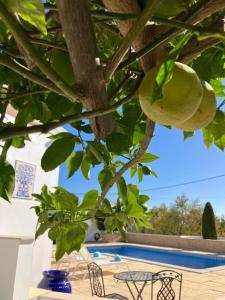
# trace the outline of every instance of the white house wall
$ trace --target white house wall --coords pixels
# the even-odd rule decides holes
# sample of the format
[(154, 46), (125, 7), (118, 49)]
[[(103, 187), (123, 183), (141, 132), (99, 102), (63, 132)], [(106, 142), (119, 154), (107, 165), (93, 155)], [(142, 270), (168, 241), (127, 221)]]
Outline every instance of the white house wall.
[[(0, 198), (0, 235), (17, 236), (27, 236), (34, 237), (37, 223), (37, 218), (33, 208), (31, 211), (30, 207), (37, 204), (36, 201), (13, 198), (11, 204)], [(59, 167), (53, 171), (46, 173), (41, 169), (40, 162), (43, 154), (49, 141), (45, 135), (35, 134), (31, 136), (32, 142), (26, 142), (26, 147), (19, 149), (11, 147), (8, 153), (7, 160), (14, 166), (16, 160), (22, 161), (36, 165), (36, 171), (34, 183), (34, 193), (39, 193), (43, 185), (45, 184), (51, 188), (58, 185)], [(52, 243), (46, 236), (43, 236), (34, 243), (33, 250), (33, 261), (32, 272), (31, 285), (36, 286), (41, 278), (42, 271), (49, 268), (51, 255)]]

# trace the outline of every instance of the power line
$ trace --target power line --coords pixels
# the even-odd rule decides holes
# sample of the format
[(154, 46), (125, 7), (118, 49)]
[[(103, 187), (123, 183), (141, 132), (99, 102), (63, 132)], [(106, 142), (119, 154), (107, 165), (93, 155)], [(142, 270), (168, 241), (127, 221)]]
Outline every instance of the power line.
[[(225, 177), (225, 174), (221, 174), (216, 176), (204, 178), (192, 181), (170, 185), (164, 186), (153, 188), (146, 189), (142, 190), (139, 191), (141, 192), (152, 191), (168, 189), (181, 186), (193, 184), (197, 183), (202, 182), (208, 181), (220, 178)], [(78, 195), (83, 195), (86, 193), (75, 193)], [(117, 195), (117, 193), (109, 193), (109, 195)]]
[(204, 178), (192, 181), (176, 184), (173, 185), (163, 186), (156, 188), (151, 188), (142, 190), (141, 192), (149, 191), (158, 190), (168, 189), (180, 186), (188, 185), (197, 183), (202, 182), (203, 182), (216, 179), (218, 178), (225, 177), (225, 174), (220, 174), (222, 175), (219, 175), (211, 177)]

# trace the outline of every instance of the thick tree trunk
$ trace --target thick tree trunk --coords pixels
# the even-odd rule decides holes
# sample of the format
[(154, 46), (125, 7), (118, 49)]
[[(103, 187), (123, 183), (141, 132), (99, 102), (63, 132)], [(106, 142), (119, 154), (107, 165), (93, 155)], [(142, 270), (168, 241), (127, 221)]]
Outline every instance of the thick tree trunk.
[[(81, 100), (89, 111), (108, 107), (109, 105), (106, 89), (106, 84), (103, 75), (103, 69), (98, 63), (98, 55), (94, 31), (87, 0), (57, 0), (57, 4), (59, 11), (59, 15), (65, 38), (70, 55), (71, 62), (73, 67), (76, 83), (84, 93), (85, 97)], [(103, 138), (110, 134), (113, 130), (113, 119), (111, 114), (107, 115), (96, 117), (91, 120), (91, 125), (94, 133), (98, 138)]]

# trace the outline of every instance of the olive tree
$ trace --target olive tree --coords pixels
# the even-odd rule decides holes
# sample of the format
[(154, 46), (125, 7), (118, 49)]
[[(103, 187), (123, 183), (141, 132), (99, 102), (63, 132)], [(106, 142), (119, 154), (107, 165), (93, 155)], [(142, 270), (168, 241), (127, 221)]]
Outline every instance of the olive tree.
[[(86, 219), (104, 218), (104, 226), (109, 232), (118, 229), (123, 235), (130, 221), (135, 222), (138, 229), (148, 225), (148, 214), (145, 205), (149, 198), (145, 195), (140, 195), (137, 186), (128, 184), (122, 175), (129, 169), (131, 177), (137, 175), (141, 183), (143, 176), (157, 176), (148, 164), (157, 159), (157, 156), (146, 152), (154, 134), (155, 123), (146, 117), (140, 107), (137, 91), (145, 73), (157, 66), (168, 66), (167, 74), (160, 69), (156, 78), (156, 101), (163, 92), (164, 86), (172, 76), (175, 60), (193, 67), (200, 79), (208, 81), (213, 86), (216, 97), (224, 97), (224, 89), (222, 81), (225, 73), (224, 64), (224, 22), (225, 0), (160, 0), (49, 0), (45, 1), (35, 0), (0, 0), (0, 137), (2, 141), (2, 150), (0, 160), (0, 196), (9, 202), (14, 186), (14, 169), (7, 161), (7, 152), (10, 147), (24, 148), (32, 133), (47, 133), (56, 128), (69, 123), (74, 129), (73, 133), (68, 132), (48, 136), (53, 141), (42, 157), (41, 164), (44, 171), (51, 171), (66, 160), (69, 176), (80, 170), (85, 178), (89, 181), (89, 170), (97, 165), (103, 166), (97, 177), (102, 191), (90, 190), (81, 201), (74, 195), (59, 187), (54, 191), (48, 191), (47, 187), (43, 187), (41, 194), (35, 196), (41, 203), (35, 208), (39, 218), (39, 226), (36, 237), (49, 229), (49, 238), (56, 240), (57, 248), (56, 255), (57, 259), (79, 247), (83, 243), (87, 228)], [(214, 144), (222, 150), (225, 146), (225, 118), (222, 108), (224, 101), (220, 99), (217, 104), (217, 113), (212, 123), (202, 129), (204, 141), (207, 147)], [(107, 199), (107, 193), (115, 183), (118, 189), (118, 199), (114, 205)], [(5, 115), (11, 105), (17, 112), (14, 123), (6, 121)], [(193, 136), (193, 132), (184, 132), (185, 138)]]

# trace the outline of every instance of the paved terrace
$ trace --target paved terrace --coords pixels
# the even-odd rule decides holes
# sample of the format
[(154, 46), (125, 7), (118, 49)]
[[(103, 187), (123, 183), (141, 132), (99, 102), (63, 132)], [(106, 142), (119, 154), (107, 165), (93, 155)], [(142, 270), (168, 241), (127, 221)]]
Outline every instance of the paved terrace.
[[(176, 272), (182, 272), (183, 276), (182, 296), (181, 299), (184, 300), (214, 300), (225, 299), (225, 269), (203, 273), (199, 273), (187, 271), (182, 270), (173, 268)], [(116, 292), (128, 297), (129, 299), (133, 299), (132, 298), (129, 292), (125, 283), (121, 282), (117, 282), (113, 279), (113, 275), (116, 273), (127, 270), (127, 267), (123, 264), (119, 265), (104, 266), (103, 269), (105, 285), (106, 289), (106, 293)], [(81, 279), (83, 274), (79, 274), (80, 278), (74, 278), (70, 277), (73, 289), (73, 293), (76, 295), (81, 293), (89, 299), (91, 295), (90, 285), (88, 277), (87, 279)], [(145, 263), (133, 260), (129, 260), (128, 265), (130, 270), (136, 270), (145, 271), (156, 272), (163, 269), (168, 269), (163, 267), (158, 265), (154, 265), (149, 263)], [(149, 284), (145, 289), (143, 295), (143, 300), (150, 299), (150, 295), (151, 287)], [(73, 263), (70, 266), (70, 271), (73, 272)], [(53, 261), (52, 267), (54, 270), (55, 266)], [(65, 263), (66, 268), (66, 260)]]

